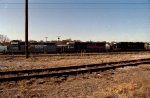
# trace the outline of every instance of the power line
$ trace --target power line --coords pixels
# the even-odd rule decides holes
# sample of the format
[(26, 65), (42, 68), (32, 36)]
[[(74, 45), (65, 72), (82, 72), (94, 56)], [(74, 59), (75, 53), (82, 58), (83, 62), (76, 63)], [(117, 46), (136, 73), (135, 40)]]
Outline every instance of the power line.
[[(54, 10), (52, 9), (59, 9), (57, 10), (62, 9), (70, 9), (68, 10), (74, 9), (78, 9), (76, 10), (81, 9), (109, 9), (107, 10), (112, 9), (117, 9), (115, 10), (119, 9), (117, 10), (126, 9), (131, 9), (135, 10), (133, 9), (137, 10), (140, 9), (138, 10), (143, 9), (143, 10), (146, 9), (150, 9), (150, 7), (148, 8), (28, 8), (31, 9), (42, 9), (40, 10), (44, 9), (48, 9), (46, 10), (50, 9)], [(25, 8), (0, 8), (1, 9), (11, 10), (20, 9), (21, 10)]]
[[(128, 5), (132, 4), (130, 5), (134, 4), (139, 5), (140, 4), (141, 5), (142, 4), (147, 5), (148, 4), (149, 6), (150, 2), (146, 3), (65, 3), (61, 2), (59, 3), (29, 3), (29, 5), (40, 5), (38, 4), (47, 5), (54, 5), (52, 4), (57, 5), (55, 4), (60, 5), (83, 5), (81, 4), (88, 5), (105, 5), (107, 4), (110, 5), (112, 4), (117, 5), (115, 4), (122, 5), (130, 4)], [(12, 2), (9, 2), (5, 3), (0, 3), (1, 4), (16, 4), (20, 5), (21, 4), (25, 4), (23, 3), (16, 3)]]

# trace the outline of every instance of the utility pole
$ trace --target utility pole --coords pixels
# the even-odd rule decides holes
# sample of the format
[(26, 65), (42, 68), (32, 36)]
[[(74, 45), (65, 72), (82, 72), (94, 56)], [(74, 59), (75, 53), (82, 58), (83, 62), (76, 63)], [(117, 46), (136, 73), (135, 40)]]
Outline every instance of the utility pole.
[(57, 44), (60, 44), (60, 37), (62, 36), (57, 36), (58, 42), (57, 40)]
[(60, 41), (60, 37), (62, 36), (57, 36), (58, 42)]
[(45, 37), (47, 43), (47, 41), (48, 37)]
[(28, 0), (25, 0), (25, 50), (26, 58), (29, 58), (28, 49)]

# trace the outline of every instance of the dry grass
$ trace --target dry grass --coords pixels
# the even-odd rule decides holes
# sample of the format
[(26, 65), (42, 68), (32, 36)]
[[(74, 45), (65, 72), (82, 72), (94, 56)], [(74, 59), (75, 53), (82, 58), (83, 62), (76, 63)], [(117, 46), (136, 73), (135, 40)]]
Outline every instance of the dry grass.
[(149, 57), (150, 53), (136, 53), (134, 54), (115, 54), (111, 55), (105, 54), (99, 55), (83, 56), (57, 56), (41, 57), (32, 57), (26, 60), (24, 57), (17, 57), (9, 58), (11, 57), (5, 58), (0, 58), (0, 69), (1, 71), (10, 70), (28, 69), (43, 68), (55, 67), (66, 66), (78, 65), (87, 64), (92, 64), (106, 62), (111, 62), (118, 61), (131, 60), (145, 58)]
[[(24, 80), (16, 82), (8, 82), (0, 83), (0, 98), (150, 98), (150, 65), (142, 65), (135, 67), (131, 67), (119, 68), (119, 69), (102, 72), (99, 72), (90, 74), (86, 74), (75, 76), (63, 77), (59, 78), (55, 77), (51, 78), (36, 79)], [(14, 58), (8, 59), (4, 58), (0, 58), (1, 65), (1, 70), (13, 70), (20, 69), (41, 68), (47, 67), (66, 66), (85, 64), (96, 63), (104, 62), (119, 61), (133, 59), (145, 58), (149, 57), (150, 54), (140, 53), (140, 55), (138, 54), (126, 54), (108, 55), (86, 56), (53, 57), (44, 57), (38, 58), (40, 57), (32, 58), (26, 60), (23, 58)]]
[(149, 65), (141, 65), (137, 67), (131, 67), (117, 69), (116, 71), (109, 71), (97, 73), (81, 75), (77, 76), (71, 76), (67, 78), (63, 77), (59, 78), (51, 78), (37, 79), (25, 80), (17, 82), (10, 82), (0, 83), (0, 92), (1, 96), (0, 97), (3, 96), (2, 98), (14, 98), (18, 97), (25, 98), (72, 98), (149, 98), (150, 96), (150, 75), (149, 77), (150, 72), (149, 70), (145, 70), (150, 67)]

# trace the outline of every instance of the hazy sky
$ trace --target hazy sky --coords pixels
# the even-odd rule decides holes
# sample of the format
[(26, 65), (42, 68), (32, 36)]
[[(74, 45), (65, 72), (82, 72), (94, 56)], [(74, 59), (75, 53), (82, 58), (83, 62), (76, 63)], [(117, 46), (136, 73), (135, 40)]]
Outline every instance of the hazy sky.
[[(74, 39), (78, 39), (84, 41), (92, 40), (93, 41), (146, 41), (150, 42), (150, 0), (29, 0), (29, 39), (38, 40), (45, 40), (45, 36), (47, 36), (49, 40), (56, 40), (57, 36), (61, 36), (61, 39), (71, 38)], [(6, 35), (11, 39), (20, 39), (24, 40), (24, 0), (0, 0), (0, 34)]]

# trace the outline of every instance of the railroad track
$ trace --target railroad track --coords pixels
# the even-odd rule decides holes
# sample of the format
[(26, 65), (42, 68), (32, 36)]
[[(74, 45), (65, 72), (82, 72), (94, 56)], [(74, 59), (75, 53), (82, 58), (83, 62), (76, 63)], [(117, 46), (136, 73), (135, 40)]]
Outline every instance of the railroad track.
[[(60, 53), (56, 54), (31, 54), (28, 56), (33, 57), (43, 57), (56, 56), (86, 56), (99, 55), (107, 55), (105, 54), (110, 55), (123, 54), (130, 54), (143, 53), (150, 53), (149, 51), (143, 51), (139, 52), (107, 52), (93, 53), (64, 53), (58, 54)], [(0, 54), (0, 57), (25, 57), (25, 55), (16, 54), (10, 55), (12, 54)]]
[(142, 59), (126, 61), (115, 62), (111, 62), (98, 64), (91, 64), (87, 65), (73, 66), (64, 67), (52, 68), (40, 69), (24, 70), (12, 71), (8, 71), (0, 72), (0, 82), (11, 81), (16, 81), (26, 79), (36, 78), (53, 77), (55, 76), (58, 77), (73, 75), (75, 75), (89, 73), (100, 71), (103, 71), (113, 69), (129, 66), (136, 66), (142, 64), (150, 64), (150, 58), (145, 58), (147, 59)]

